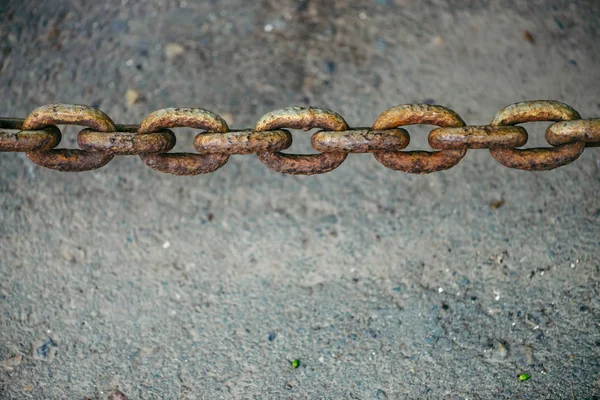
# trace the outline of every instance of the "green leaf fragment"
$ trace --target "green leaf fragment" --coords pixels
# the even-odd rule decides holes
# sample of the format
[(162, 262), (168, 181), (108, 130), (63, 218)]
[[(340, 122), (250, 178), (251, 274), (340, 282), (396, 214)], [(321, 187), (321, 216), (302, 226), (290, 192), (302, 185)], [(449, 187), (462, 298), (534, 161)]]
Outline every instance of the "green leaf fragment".
[(295, 358), (292, 362), (291, 360), (291, 367), (294, 369), (298, 368), (300, 364), (300, 360), (296, 359)]
[(525, 373), (519, 375), (519, 380), (523, 382), (524, 381), (526, 381), (530, 379), (530, 375)]

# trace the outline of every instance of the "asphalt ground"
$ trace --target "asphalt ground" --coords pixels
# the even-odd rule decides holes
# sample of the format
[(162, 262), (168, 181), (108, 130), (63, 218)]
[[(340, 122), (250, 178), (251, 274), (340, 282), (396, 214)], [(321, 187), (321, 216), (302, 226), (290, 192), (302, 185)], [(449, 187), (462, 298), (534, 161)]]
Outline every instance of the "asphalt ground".
[[(308, 399), (592, 399), (600, 397), (600, 150), (589, 148), (573, 164), (548, 172), (524, 172), (501, 167), (486, 150), (473, 150), (453, 169), (429, 175), (410, 175), (385, 168), (368, 155), (351, 155), (341, 167), (327, 174), (303, 178), (270, 172), (255, 156), (236, 156), (214, 174), (184, 178), (147, 169), (138, 157), (117, 157), (101, 170), (64, 174), (36, 166), (22, 153), (0, 153), (0, 397), (4, 399), (105, 399), (116, 389), (131, 399)], [(153, 110), (173, 106), (202, 107), (221, 114), (233, 128), (251, 127), (265, 112), (292, 105), (312, 105), (336, 110), (353, 126), (370, 126), (380, 113), (396, 104), (424, 102), (448, 105), (470, 124), (487, 124), (502, 107), (521, 100), (552, 99), (570, 104), (585, 117), (600, 117), (600, 1), (375, 0), (371, 1), (46, 1), (0, 1), (0, 116), (24, 117), (39, 105), (60, 102), (92, 105), (105, 111), (118, 123), (138, 123)], [(412, 149), (427, 149), (427, 127), (409, 127)], [(525, 124), (531, 137), (528, 146), (543, 145), (546, 123)], [(309, 135), (295, 130), (292, 151), (310, 153)], [(178, 151), (192, 150), (192, 130), (176, 129)], [(75, 147), (77, 127), (65, 128), (62, 146)]]

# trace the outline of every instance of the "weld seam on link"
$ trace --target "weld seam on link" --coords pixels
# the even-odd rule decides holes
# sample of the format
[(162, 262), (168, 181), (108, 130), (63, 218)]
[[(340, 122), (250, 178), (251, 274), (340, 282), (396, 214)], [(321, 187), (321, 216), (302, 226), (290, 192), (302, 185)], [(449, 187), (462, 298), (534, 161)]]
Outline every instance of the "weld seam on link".
[(172, 131), (165, 129), (156, 132), (144, 134), (137, 134), (139, 127), (138, 125), (116, 125), (116, 131), (111, 133), (95, 131), (91, 129), (85, 129), (79, 132), (78, 137), (78, 145), (83, 149), (89, 151), (100, 151), (115, 155), (136, 155), (168, 152), (175, 146), (176, 140), (175, 136)]
[(225, 133), (201, 133), (196, 136), (194, 140), (194, 146), (197, 151), (204, 154), (208, 154), (219, 153), (231, 155), (238, 154), (251, 154), (265, 152), (274, 152), (284, 150), (290, 147), (292, 143), (292, 137), (289, 131), (285, 130), (272, 130), (260, 132), (249, 129), (245, 130), (230, 131)]
[(354, 128), (343, 131), (320, 131), (314, 134), (311, 138), (312, 147), (317, 151), (322, 152), (368, 153), (380, 151), (398, 151), (403, 149), (409, 145), (410, 137), (406, 130), (398, 128), (383, 130), (373, 130), (369, 128)]
[(475, 149), (486, 149), (500, 147), (519, 147), (524, 145), (528, 139), (527, 131), (523, 127), (507, 126), (501, 126), (497, 127), (489, 126), (465, 126), (461, 127), (438, 128), (431, 131), (428, 136), (428, 141), (431, 147), (435, 149), (458, 149), (462, 148)]

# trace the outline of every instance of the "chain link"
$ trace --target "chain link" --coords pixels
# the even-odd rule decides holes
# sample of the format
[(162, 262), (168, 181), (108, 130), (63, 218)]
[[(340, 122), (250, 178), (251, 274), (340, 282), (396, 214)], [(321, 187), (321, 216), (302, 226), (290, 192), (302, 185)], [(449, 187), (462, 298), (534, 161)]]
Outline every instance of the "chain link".
[[(61, 171), (85, 171), (100, 168), (112, 160), (115, 155), (138, 155), (146, 165), (159, 171), (177, 175), (194, 175), (212, 172), (225, 165), (232, 154), (256, 154), (261, 162), (277, 172), (304, 175), (322, 174), (340, 166), (350, 153), (372, 153), (377, 161), (389, 168), (406, 172), (422, 174), (445, 170), (459, 163), (469, 149), (488, 149), (493, 157), (502, 165), (523, 170), (549, 170), (571, 163), (579, 157), (586, 147), (600, 147), (600, 119), (583, 119), (571, 106), (555, 101), (539, 100), (512, 104), (501, 110), (487, 126), (468, 126), (456, 112), (440, 105), (408, 104), (395, 106), (382, 113), (370, 128), (350, 128), (342, 116), (330, 110), (311, 107), (291, 107), (270, 112), (261, 117), (253, 129), (232, 130), (219, 115), (200, 108), (167, 108), (150, 113), (139, 125), (115, 125), (109, 116), (97, 109), (82, 105), (52, 104), (39, 107), (24, 119), (0, 118), (0, 152), (24, 152), (35, 164)], [(416, 124), (437, 125), (428, 135), (428, 142), (435, 151), (402, 151), (410, 143), (410, 135), (402, 126)], [(319, 128), (311, 137), (312, 146), (319, 154), (302, 155), (281, 153), (292, 145), (292, 136), (286, 128), (309, 130)], [(524, 127), (514, 125), (535, 121), (552, 121), (545, 134), (546, 140), (552, 147), (520, 149), (528, 141), (528, 134)], [(193, 142), (197, 153), (170, 153), (176, 142), (176, 135), (169, 129), (177, 127), (200, 129)], [(88, 127), (77, 134), (78, 149), (56, 149), (61, 139), (61, 131), (54, 125), (76, 125)]]
[[(449, 149), (432, 152), (426, 151), (391, 152), (387, 151), (375, 153), (376, 160), (388, 168), (405, 172), (422, 174), (440, 171), (453, 167), (466, 155), (467, 145), (454, 149)], [(400, 126), (419, 124), (431, 124), (443, 127), (462, 127), (466, 124), (457, 113), (443, 106), (423, 104), (408, 104), (393, 107), (381, 114), (373, 125), (373, 129), (388, 129)]]
[[(22, 122), (22, 130), (33, 130), (46, 128), (54, 124), (77, 125), (87, 126), (101, 132), (114, 132), (116, 128), (109, 116), (97, 109), (85, 105), (53, 104), (38, 107)], [(29, 159), (40, 166), (61, 171), (78, 172), (100, 168), (110, 162), (114, 156), (108, 152), (90, 152), (78, 149), (52, 149), (44, 151), (29, 150), (25, 153)]]

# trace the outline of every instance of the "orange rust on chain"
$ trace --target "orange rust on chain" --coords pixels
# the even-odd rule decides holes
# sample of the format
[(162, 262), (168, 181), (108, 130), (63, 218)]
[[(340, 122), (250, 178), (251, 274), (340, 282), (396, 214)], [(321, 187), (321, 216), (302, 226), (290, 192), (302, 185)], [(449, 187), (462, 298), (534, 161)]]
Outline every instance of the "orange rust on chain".
[(600, 145), (600, 119), (580, 119), (582, 120), (567, 121), (559, 122), (551, 125), (547, 128), (545, 136), (547, 141), (553, 146), (557, 146), (574, 141), (584, 141), (588, 147), (595, 147)]
[(140, 157), (146, 165), (161, 172), (176, 175), (196, 175), (209, 173), (217, 170), (227, 163), (229, 156), (225, 154), (206, 154), (206, 155), (190, 153), (166, 153), (162, 154), (150, 154), (140, 155)]
[(555, 101), (541, 100), (531, 101), (515, 103), (508, 106), (499, 111), (490, 124), (492, 126), (502, 126), (515, 125), (521, 123), (540, 121), (561, 121), (581, 119), (579, 113), (568, 105)]
[(105, 165), (115, 157), (111, 154), (99, 152), (88, 152), (76, 149), (59, 149), (42, 152), (27, 152), (26, 154), (29, 159), (35, 163), (43, 167), (60, 171), (73, 172), (80, 172), (99, 168)]
[(465, 126), (463, 127), (437, 128), (433, 130), (429, 133), (428, 140), (431, 147), (435, 149), (458, 149), (462, 148), (477, 149), (503, 147), (519, 147), (524, 145), (528, 139), (527, 131), (523, 128), (510, 126), (503, 127), (481, 126)]
[(78, 135), (78, 145), (83, 149), (89, 151), (100, 151), (112, 154), (127, 155), (135, 155), (167, 152), (175, 146), (176, 140), (175, 136), (172, 131), (165, 129), (158, 132), (139, 135), (137, 132), (140, 125), (116, 125), (116, 131), (109, 133), (96, 131), (89, 129), (82, 130)]
[(0, 151), (7, 152), (47, 151), (57, 146), (61, 139), (61, 132), (56, 126), (50, 125), (39, 130), (30, 130), (26, 131), (22, 130), (23, 119), (17, 119), (5, 118), (0, 120)]
[(325, 152), (368, 153), (379, 151), (398, 151), (408, 146), (410, 139), (407, 131), (402, 129), (374, 130), (367, 128), (356, 128), (344, 131), (320, 131), (314, 134), (311, 139), (312, 146), (316, 151)]
[[(412, 124), (431, 124), (443, 127), (461, 127), (466, 124), (457, 113), (443, 106), (423, 104), (406, 104), (392, 107), (380, 115), (373, 125), (371, 129), (384, 130)], [(374, 152), (375, 159), (383, 165), (392, 169), (410, 173), (422, 174), (440, 171), (453, 167), (465, 156), (467, 148), (466, 146), (461, 149), (442, 150), (435, 152), (418, 151), (396, 152)]]
[(335, 131), (348, 130), (348, 125), (341, 115), (330, 110), (312, 107), (289, 107), (270, 112), (262, 116), (256, 124), (254, 130), (257, 131), (266, 131), (281, 128), (285, 128), (302, 129), (307, 131), (313, 128), (318, 128)]
[(392, 107), (387, 110), (380, 115), (372, 126), (372, 130), (382, 130), (394, 128), (401, 126), (417, 124), (425, 124), (436, 125), (442, 127), (459, 127), (466, 124), (457, 113), (450, 109), (439, 105), (419, 104), (405, 104)]
[[(86, 126), (101, 132), (111, 132), (115, 131), (115, 125), (108, 115), (97, 109), (82, 105), (60, 104), (51, 104), (36, 108), (23, 122), (23, 130), (30, 130), (40, 129), (55, 124), (79, 125)], [(54, 149), (46, 151), (32, 151), (25, 153), (33, 162), (44, 167), (61, 171), (79, 172), (96, 169), (106, 165), (114, 156), (110, 154), (73, 149)]]
[(265, 152), (272, 152), (284, 150), (290, 147), (292, 143), (292, 137), (289, 131), (283, 130), (274, 130), (262, 132), (258, 132), (251, 130), (241, 130), (239, 131), (230, 131), (226, 133), (201, 133), (196, 136), (194, 140), (194, 146), (197, 151), (201, 153), (221, 153), (230, 155), (235, 154), (249, 154)]
[[(116, 155), (137, 154), (149, 166), (160, 171), (178, 175), (192, 175), (214, 171), (224, 165), (231, 154), (258, 154), (259, 159), (271, 169), (284, 173), (310, 175), (331, 171), (343, 163), (349, 153), (372, 152), (377, 161), (390, 168), (413, 173), (426, 173), (444, 170), (456, 165), (470, 149), (488, 148), (492, 156), (503, 165), (526, 170), (548, 170), (573, 162), (587, 147), (600, 146), (600, 118), (582, 120), (578, 112), (567, 105), (554, 101), (532, 101), (509, 105), (499, 112), (488, 126), (466, 126), (461, 117), (453, 111), (441, 106), (421, 104), (410, 104), (395, 106), (381, 114), (371, 128), (349, 128), (341, 115), (325, 109), (294, 107), (266, 113), (257, 123), (254, 130), (229, 131), (227, 124), (221, 117), (207, 110), (190, 108), (172, 108), (155, 111), (146, 117), (140, 125), (115, 125), (103, 111), (81, 105), (53, 104), (39, 107), (24, 119), (0, 119), (0, 151), (24, 151), (32, 161), (45, 167), (63, 171), (82, 171), (100, 168)], [(434, 124), (441, 127), (430, 132), (428, 138), (431, 147), (442, 151), (401, 151), (411, 141), (407, 131), (398, 127), (412, 124)], [(311, 155), (284, 154), (279, 152), (292, 145), (292, 136), (287, 130), (279, 128), (323, 129), (312, 136), (311, 141), (314, 149), (323, 153)], [(555, 148), (517, 149), (527, 143), (527, 130), (515, 125), (532, 121), (556, 121), (546, 129), (546, 140)], [(194, 146), (200, 153), (169, 153), (176, 141), (175, 135), (168, 128), (187, 127), (204, 130), (194, 137)], [(88, 127), (78, 134), (78, 144), (82, 149), (55, 149), (61, 138), (60, 130), (55, 126), (61, 124), (82, 125)]]
[[(270, 112), (261, 117), (254, 128), (255, 131), (267, 131), (282, 128), (289, 128), (302, 129), (306, 131), (315, 128), (337, 131), (350, 129), (342, 116), (330, 110), (310, 107), (291, 107)], [(285, 154), (278, 152), (257, 153), (259, 160), (269, 168), (278, 172), (299, 175), (307, 175), (320, 174), (331, 171), (343, 163), (347, 156), (345, 152), (327, 152), (318, 154), (306, 155)]]
[(404, 152), (399, 154), (392, 152), (380, 152), (374, 153), (375, 159), (385, 167), (405, 172), (419, 174), (425, 174), (449, 169), (455, 165), (465, 156), (467, 149), (462, 149), (444, 150), (436, 152), (418, 151)]
[(51, 104), (39, 107), (29, 114), (23, 123), (22, 130), (30, 130), (39, 129), (49, 125), (57, 125), (61, 124), (86, 126), (98, 131), (105, 132), (111, 132), (115, 130), (115, 125), (108, 115), (97, 109), (83, 105), (61, 104)]
[[(525, 170), (532, 170), (536, 171), (549, 170), (571, 163), (579, 157), (585, 148), (585, 141), (575, 141), (552, 148), (536, 148), (528, 149), (502, 148), (490, 149), (490, 154), (501, 164), (507, 167)], [(577, 120), (581, 118), (578, 112), (566, 104), (555, 101), (539, 100), (511, 104), (497, 113), (490, 125), (495, 126), (504, 126), (537, 121), (560, 121)]]
[[(278, 172), (297, 175), (307, 175), (320, 174), (331, 171), (341, 165), (346, 158), (348, 153), (338, 152), (331, 152), (314, 155), (301, 155), (266, 152), (258, 154), (259, 160), (272, 169)], [(284, 156), (285, 161), (282, 163), (282, 156)]]
[(538, 148), (522, 150), (522, 152), (515, 155), (515, 151), (520, 149), (501, 148), (489, 149), (492, 156), (501, 164), (507, 167), (524, 170), (541, 171), (549, 170), (566, 165), (576, 160), (581, 154), (585, 148), (585, 142), (578, 142), (566, 143), (558, 147), (550, 148)]
[(207, 110), (196, 108), (181, 107), (179, 108), (168, 108), (155, 111), (148, 115), (142, 122), (138, 131), (139, 134), (144, 134), (157, 132), (165, 128), (185, 127), (202, 129), (208, 132), (217, 132), (224, 133), (229, 131), (227, 123), (219, 115)]
[[(137, 135), (143, 135), (160, 131), (165, 128), (186, 127), (202, 129), (212, 133), (225, 133), (229, 131), (227, 123), (218, 115), (207, 110), (194, 108), (168, 108), (153, 112), (144, 119), (140, 125)], [(146, 165), (161, 172), (177, 175), (196, 175), (212, 172), (225, 165), (229, 158), (228, 154), (205, 154), (183, 153), (162, 153), (160, 154), (144, 154), (139, 156)]]

